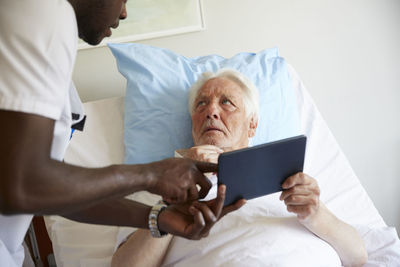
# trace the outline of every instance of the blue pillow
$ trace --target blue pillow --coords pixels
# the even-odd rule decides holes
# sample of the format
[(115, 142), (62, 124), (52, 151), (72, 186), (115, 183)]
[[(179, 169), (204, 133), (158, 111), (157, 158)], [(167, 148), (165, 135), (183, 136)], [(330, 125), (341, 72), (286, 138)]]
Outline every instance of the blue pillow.
[(300, 127), (296, 102), (296, 97), (292, 88), (285, 60), (279, 56), (277, 48), (267, 49), (257, 53), (240, 53), (230, 58), (226, 58), (216, 55), (188, 58), (166, 49), (131, 43), (133, 44), (108, 44), (117, 61), (119, 71), (127, 80), (125, 103), (124, 134), (125, 152), (125, 162), (129, 164), (144, 163), (160, 160), (169, 157), (173, 157), (176, 149), (189, 147), (193, 145), (191, 133), (191, 120), (188, 110), (188, 89), (204, 71), (216, 71), (221, 68), (230, 68), (241, 72), (251, 80), (259, 90), (260, 103), (259, 110), (259, 122), (256, 134), (252, 139), (251, 144), (254, 145), (298, 135), (300, 131)]

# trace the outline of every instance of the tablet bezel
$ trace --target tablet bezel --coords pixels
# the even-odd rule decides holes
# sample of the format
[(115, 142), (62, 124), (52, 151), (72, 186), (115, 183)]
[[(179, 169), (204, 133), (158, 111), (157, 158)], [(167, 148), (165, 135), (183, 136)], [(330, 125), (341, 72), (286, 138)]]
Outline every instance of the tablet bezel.
[(218, 184), (226, 184), (226, 190), (225, 205), (232, 204), (239, 199), (244, 198), (248, 200), (269, 194), (281, 191), (281, 186), (285, 179), (294, 174), (303, 171), (307, 137), (304, 135), (301, 135), (255, 146), (223, 153), (218, 157)]

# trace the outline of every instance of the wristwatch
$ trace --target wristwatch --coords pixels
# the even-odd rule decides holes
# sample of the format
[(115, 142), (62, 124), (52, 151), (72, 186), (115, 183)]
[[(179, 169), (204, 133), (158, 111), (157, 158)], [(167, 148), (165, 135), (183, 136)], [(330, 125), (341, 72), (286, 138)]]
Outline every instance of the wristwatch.
[(160, 231), (158, 227), (158, 217), (160, 212), (168, 206), (162, 201), (160, 201), (155, 205), (153, 206), (149, 214), (148, 221), (149, 229), (152, 236), (152, 237), (159, 238), (160, 238), (167, 235), (169, 233), (161, 231)]

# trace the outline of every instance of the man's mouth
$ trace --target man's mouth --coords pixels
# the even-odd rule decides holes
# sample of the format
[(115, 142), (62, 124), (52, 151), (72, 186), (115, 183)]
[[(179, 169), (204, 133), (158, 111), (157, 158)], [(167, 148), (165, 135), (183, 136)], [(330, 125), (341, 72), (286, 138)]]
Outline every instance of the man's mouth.
[(110, 27), (114, 29), (118, 28), (119, 24), (119, 21), (114, 24), (110, 26)]
[(214, 132), (212, 131), (224, 132), (220, 129), (215, 127), (209, 127), (203, 132), (207, 133), (205, 132)]

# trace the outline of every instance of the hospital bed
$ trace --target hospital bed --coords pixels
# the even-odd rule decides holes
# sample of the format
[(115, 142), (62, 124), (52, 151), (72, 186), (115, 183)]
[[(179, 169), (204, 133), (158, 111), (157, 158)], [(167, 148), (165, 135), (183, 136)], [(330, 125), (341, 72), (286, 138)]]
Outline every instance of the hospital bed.
[[(387, 226), (356, 176), (314, 103), (295, 71), (289, 67), (292, 83), (297, 99), (301, 123), (301, 130), (308, 138), (305, 164), (304, 168), (306, 173), (317, 179), (321, 190), (321, 199), (333, 213), (346, 222), (352, 224), (361, 234), (365, 242), (369, 257), (367, 266), (400, 266), (400, 243), (395, 229)], [(123, 130), (124, 104), (123, 96), (90, 102), (84, 104), (87, 115), (87, 120), (84, 132), (75, 132), (65, 158), (65, 162), (90, 167), (98, 167), (122, 163), (124, 159)], [(54, 253), (58, 267), (82, 266), (87, 267), (110, 266), (111, 258), (115, 249), (117, 236), (120, 230), (118, 227), (91, 225), (74, 222), (57, 216), (46, 217), (46, 223), (49, 235), (52, 241)], [(204, 263), (221, 266), (226, 265), (224, 250), (216, 247), (213, 251), (198, 245), (197, 253), (208, 260)], [(294, 251), (287, 251), (282, 247), (278, 255), (285, 255), (285, 261), (299, 266), (301, 259), (295, 258), (289, 260)], [(196, 265), (195, 258), (185, 260), (183, 266)], [(232, 247), (240, 246), (240, 238), (232, 241)], [(274, 253), (271, 249), (264, 257), (274, 257)], [(169, 257), (170, 263), (176, 261), (180, 257)], [(314, 254), (318, 257), (318, 250)]]

